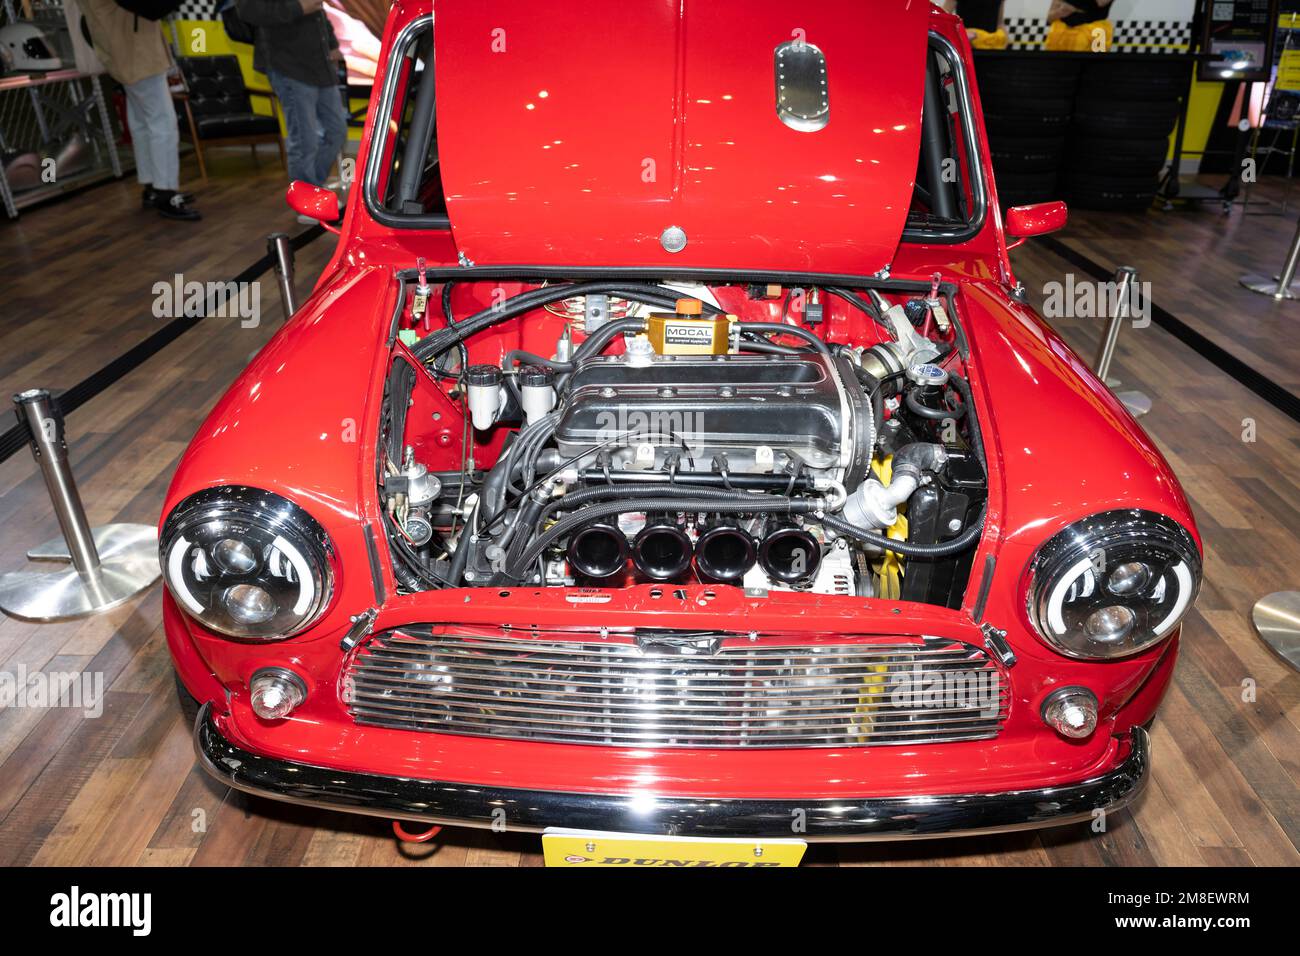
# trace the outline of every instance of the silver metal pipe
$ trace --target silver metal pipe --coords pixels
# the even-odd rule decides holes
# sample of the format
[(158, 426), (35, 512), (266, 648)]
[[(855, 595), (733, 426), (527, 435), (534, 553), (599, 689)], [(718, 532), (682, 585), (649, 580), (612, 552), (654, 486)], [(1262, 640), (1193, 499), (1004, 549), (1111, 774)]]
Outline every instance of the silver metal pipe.
[(1094, 372), (1100, 380), (1106, 381), (1117, 344), (1119, 332), (1124, 320), (1128, 317), (1134, 285), (1137, 278), (1137, 270), (1129, 266), (1122, 266), (1116, 270), (1115, 281), (1117, 288), (1117, 297), (1114, 311), (1105, 330), (1094, 365)]
[(1289, 289), (1295, 274), (1300, 257), (1300, 222), (1298, 222), (1296, 231), (1288, 251), (1287, 257), (1274, 295), (1279, 298)]
[(294, 255), (288, 234), (278, 232), (267, 236), (267, 251), (275, 260), (274, 268), (280, 293), (284, 315), (286, 320), (297, 311), (296, 293), (294, 282)]
[(1283, 268), (1278, 277), (1250, 273), (1239, 277), (1239, 284), (1250, 291), (1269, 296), (1277, 300), (1294, 300), (1300, 297), (1300, 289), (1294, 288), (1292, 283), (1300, 260), (1300, 222), (1298, 222), (1296, 231), (1291, 242)]
[(64, 433), (64, 421), (62, 413), (51, 401), (50, 393), (44, 389), (32, 389), (13, 395), (13, 400), (30, 428), (33, 452), (43, 477), (74, 567), (85, 578), (96, 579), (100, 571), (100, 558), (69, 463)]

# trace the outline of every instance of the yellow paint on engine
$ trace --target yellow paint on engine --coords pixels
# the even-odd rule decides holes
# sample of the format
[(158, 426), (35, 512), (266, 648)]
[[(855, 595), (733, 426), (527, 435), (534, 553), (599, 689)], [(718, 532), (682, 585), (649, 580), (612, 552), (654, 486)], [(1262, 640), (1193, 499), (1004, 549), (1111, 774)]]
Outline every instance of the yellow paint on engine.
[[(883, 557), (873, 562), (872, 566), (876, 576), (877, 596), (886, 600), (899, 600), (901, 595), (901, 581), (905, 571), (902, 556), (892, 552), (887, 552)], [(899, 508), (897, 520), (886, 531), (886, 536), (894, 540), (906, 541), (908, 536), (908, 524), (904, 505)], [(875, 476), (882, 484), (888, 486), (892, 476), (892, 455), (873, 460), (872, 469)]]

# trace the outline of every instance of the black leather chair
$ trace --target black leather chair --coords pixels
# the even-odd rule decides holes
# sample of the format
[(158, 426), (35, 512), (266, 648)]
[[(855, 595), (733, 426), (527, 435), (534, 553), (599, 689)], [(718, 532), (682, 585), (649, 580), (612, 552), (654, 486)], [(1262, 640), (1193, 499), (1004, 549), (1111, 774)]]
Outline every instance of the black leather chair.
[[(204, 148), (218, 146), (249, 145), (256, 161), (256, 144), (273, 141), (278, 147), (282, 164), (285, 164), (285, 151), (280, 129), (278, 102), (271, 92), (246, 89), (237, 57), (231, 55), (216, 56), (177, 57), (177, 62), (183, 76), (187, 92), (176, 96), (178, 118), (183, 112), (198, 159), (203, 180), (207, 182)], [(271, 102), (271, 116), (253, 113), (251, 96), (264, 96)]]

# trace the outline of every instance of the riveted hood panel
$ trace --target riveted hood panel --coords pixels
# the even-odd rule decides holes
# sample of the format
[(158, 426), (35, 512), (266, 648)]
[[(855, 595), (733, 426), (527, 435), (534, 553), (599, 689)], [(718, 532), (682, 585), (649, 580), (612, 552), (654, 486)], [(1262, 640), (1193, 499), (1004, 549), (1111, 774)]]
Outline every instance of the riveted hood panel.
[[(870, 274), (890, 263), (903, 228), (917, 168), (929, 7), (925, 1), (788, 3), (687, 0), (600, 5), (451, 1), (435, 3), (435, 57), (439, 156), (452, 230), (458, 249), (476, 264), (810, 270)], [(679, 252), (666, 251), (663, 233), (675, 226), (686, 238)], [(783, 81), (778, 49), (803, 55)], [(824, 89), (807, 85), (818, 76), (819, 53), (825, 64)]]

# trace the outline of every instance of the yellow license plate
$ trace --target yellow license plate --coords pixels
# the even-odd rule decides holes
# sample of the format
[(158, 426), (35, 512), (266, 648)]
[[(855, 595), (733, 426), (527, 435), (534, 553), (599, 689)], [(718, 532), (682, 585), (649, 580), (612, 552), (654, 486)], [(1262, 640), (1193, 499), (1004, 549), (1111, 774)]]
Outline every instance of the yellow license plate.
[(780, 838), (708, 838), (657, 836), (552, 828), (543, 831), (542, 839), (545, 865), (549, 867), (590, 867), (669, 868), (727, 867), (738, 868), (798, 866), (806, 849), (806, 841)]

